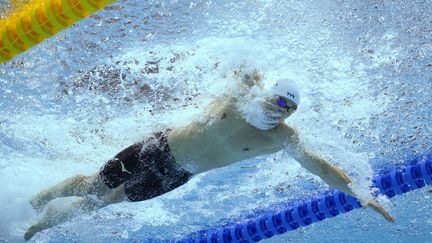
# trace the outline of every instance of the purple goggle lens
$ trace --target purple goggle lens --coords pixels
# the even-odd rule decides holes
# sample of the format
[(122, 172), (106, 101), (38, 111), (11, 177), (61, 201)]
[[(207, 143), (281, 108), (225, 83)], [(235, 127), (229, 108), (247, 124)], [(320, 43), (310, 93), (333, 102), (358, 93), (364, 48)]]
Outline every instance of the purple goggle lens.
[(276, 104), (280, 107), (287, 110), (287, 111), (291, 113), (295, 111), (298, 108), (293, 104), (291, 104), (291, 102), (281, 97), (280, 96), (277, 100)]
[(277, 101), (277, 105), (282, 108), (287, 109), (288, 107), (287, 103), (286, 102), (283, 98), (279, 98)]

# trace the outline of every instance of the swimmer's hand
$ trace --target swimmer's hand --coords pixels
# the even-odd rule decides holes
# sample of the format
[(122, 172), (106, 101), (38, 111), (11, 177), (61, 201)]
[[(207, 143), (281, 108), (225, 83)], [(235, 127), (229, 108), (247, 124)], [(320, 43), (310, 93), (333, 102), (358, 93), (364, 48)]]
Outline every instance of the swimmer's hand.
[[(365, 205), (362, 204), (362, 207), (370, 207), (375, 211), (381, 214), (387, 221), (391, 222), (395, 222), (395, 218), (381, 206), (378, 202), (373, 200), (369, 200), (367, 204)], [(348, 184), (352, 183), (352, 181), (345, 172), (344, 172), (336, 166), (330, 165), (331, 166), (334, 173), (345, 182), (347, 186), (343, 187), (343, 191), (353, 196), (358, 198), (352, 190), (352, 189), (348, 187)]]
[[(314, 153), (306, 149), (300, 140), (297, 132), (288, 126), (284, 126), (287, 134), (287, 140), (286, 144), (290, 147), (291, 155), (306, 169), (310, 172), (318, 176), (328, 185), (354, 197), (359, 198), (350, 186), (349, 186), (352, 182), (351, 178), (341, 169), (331, 164), (327, 161)], [(366, 207), (370, 207), (383, 216), (390, 222), (394, 222), (395, 218), (389, 214), (386, 210), (375, 201), (373, 200), (368, 201), (364, 200), (368, 204), (361, 206)]]
[(366, 206), (368, 206), (372, 208), (375, 211), (381, 214), (384, 218), (390, 222), (394, 223), (396, 219), (380, 205), (376, 201), (370, 200)]
[(240, 86), (247, 90), (255, 86), (259, 86), (262, 90), (263, 86), (262, 82), (263, 76), (259, 71), (255, 69), (251, 72), (250, 73), (246, 73), (244, 65), (239, 67), (241, 68), (233, 70), (233, 74), (235, 79), (238, 83), (239, 81)]

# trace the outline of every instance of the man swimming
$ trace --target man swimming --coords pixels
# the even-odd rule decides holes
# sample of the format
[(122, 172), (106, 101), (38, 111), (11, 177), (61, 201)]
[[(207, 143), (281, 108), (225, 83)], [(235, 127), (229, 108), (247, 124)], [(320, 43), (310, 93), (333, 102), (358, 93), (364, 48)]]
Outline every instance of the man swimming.
[[(72, 213), (77, 210), (91, 210), (126, 200), (139, 201), (150, 199), (172, 190), (186, 183), (193, 175), (260, 155), (271, 154), (284, 149), (305, 168), (319, 177), (330, 186), (353, 196), (357, 194), (348, 186), (352, 181), (343, 171), (305, 148), (302, 144), (296, 130), (285, 124), (284, 120), (296, 111), (300, 101), (300, 94), (290, 80), (283, 79), (278, 81), (268, 90), (259, 85), (259, 79), (256, 73), (242, 79), (241, 85), (246, 92), (259, 88), (262, 94), (246, 101), (253, 110), (253, 116), (246, 114), (239, 100), (249, 96), (237, 97), (225, 97), (214, 102), (208, 107), (205, 118), (193, 122), (186, 126), (155, 133), (150, 137), (123, 150), (105, 164), (97, 175), (90, 176), (76, 176), (68, 179), (53, 187), (39, 193), (31, 202), (36, 210), (41, 211), (45, 206), (45, 214), (40, 222), (30, 227), (25, 236), (29, 240), (34, 234), (44, 229), (49, 228), (76, 214)], [(59, 210), (49, 204), (52, 199), (71, 196), (79, 197), (67, 209)], [(393, 223), (394, 218), (376, 202), (372, 200), (363, 204), (371, 207)]]

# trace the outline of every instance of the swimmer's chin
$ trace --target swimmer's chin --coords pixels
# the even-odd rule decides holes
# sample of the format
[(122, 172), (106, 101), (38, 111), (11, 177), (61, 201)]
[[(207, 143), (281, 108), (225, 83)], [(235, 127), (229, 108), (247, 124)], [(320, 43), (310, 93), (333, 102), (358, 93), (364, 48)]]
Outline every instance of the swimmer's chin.
[(273, 129), (279, 126), (284, 122), (287, 117), (283, 116), (282, 117), (274, 116), (268, 116), (267, 114), (263, 113), (255, 113), (255, 114), (245, 117), (246, 122), (259, 130), (266, 131)]
[(272, 130), (273, 129), (277, 127), (282, 123), (283, 123), (283, 120), (276, 120), (278, 121), (271, 122), (253, 121), (248, 121), (249, 124), (259, 130), (266, 131)]

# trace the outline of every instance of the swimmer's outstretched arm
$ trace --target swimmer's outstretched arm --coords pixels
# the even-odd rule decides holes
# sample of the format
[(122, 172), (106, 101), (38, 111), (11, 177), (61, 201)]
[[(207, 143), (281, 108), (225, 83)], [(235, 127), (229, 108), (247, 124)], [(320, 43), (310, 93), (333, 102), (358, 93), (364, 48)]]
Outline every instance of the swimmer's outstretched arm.
[[(304, 148), (295, 129), (283, 124), (285, 130), (288, 135), (287, 139), (288, 139), (287, 143), (289, 146), (292, 153), (291, 154), (302, 166), (310, 172), (318, 176), (327, 184), (331, 187), (335, 188), (356, 198), (356, 196), (353, 190), (348, 186), (352, 181), (345, 172), (344, 172), (339, 168), (331, 164), (330, 163)], [(386, 210), (375, 201), (371, 200), (367, 204), (362, 206), (369, 206), (377, 212), (383, 215), (388, 221), (393, 222), (395, 221), (395, 218), (389, 214)]]

